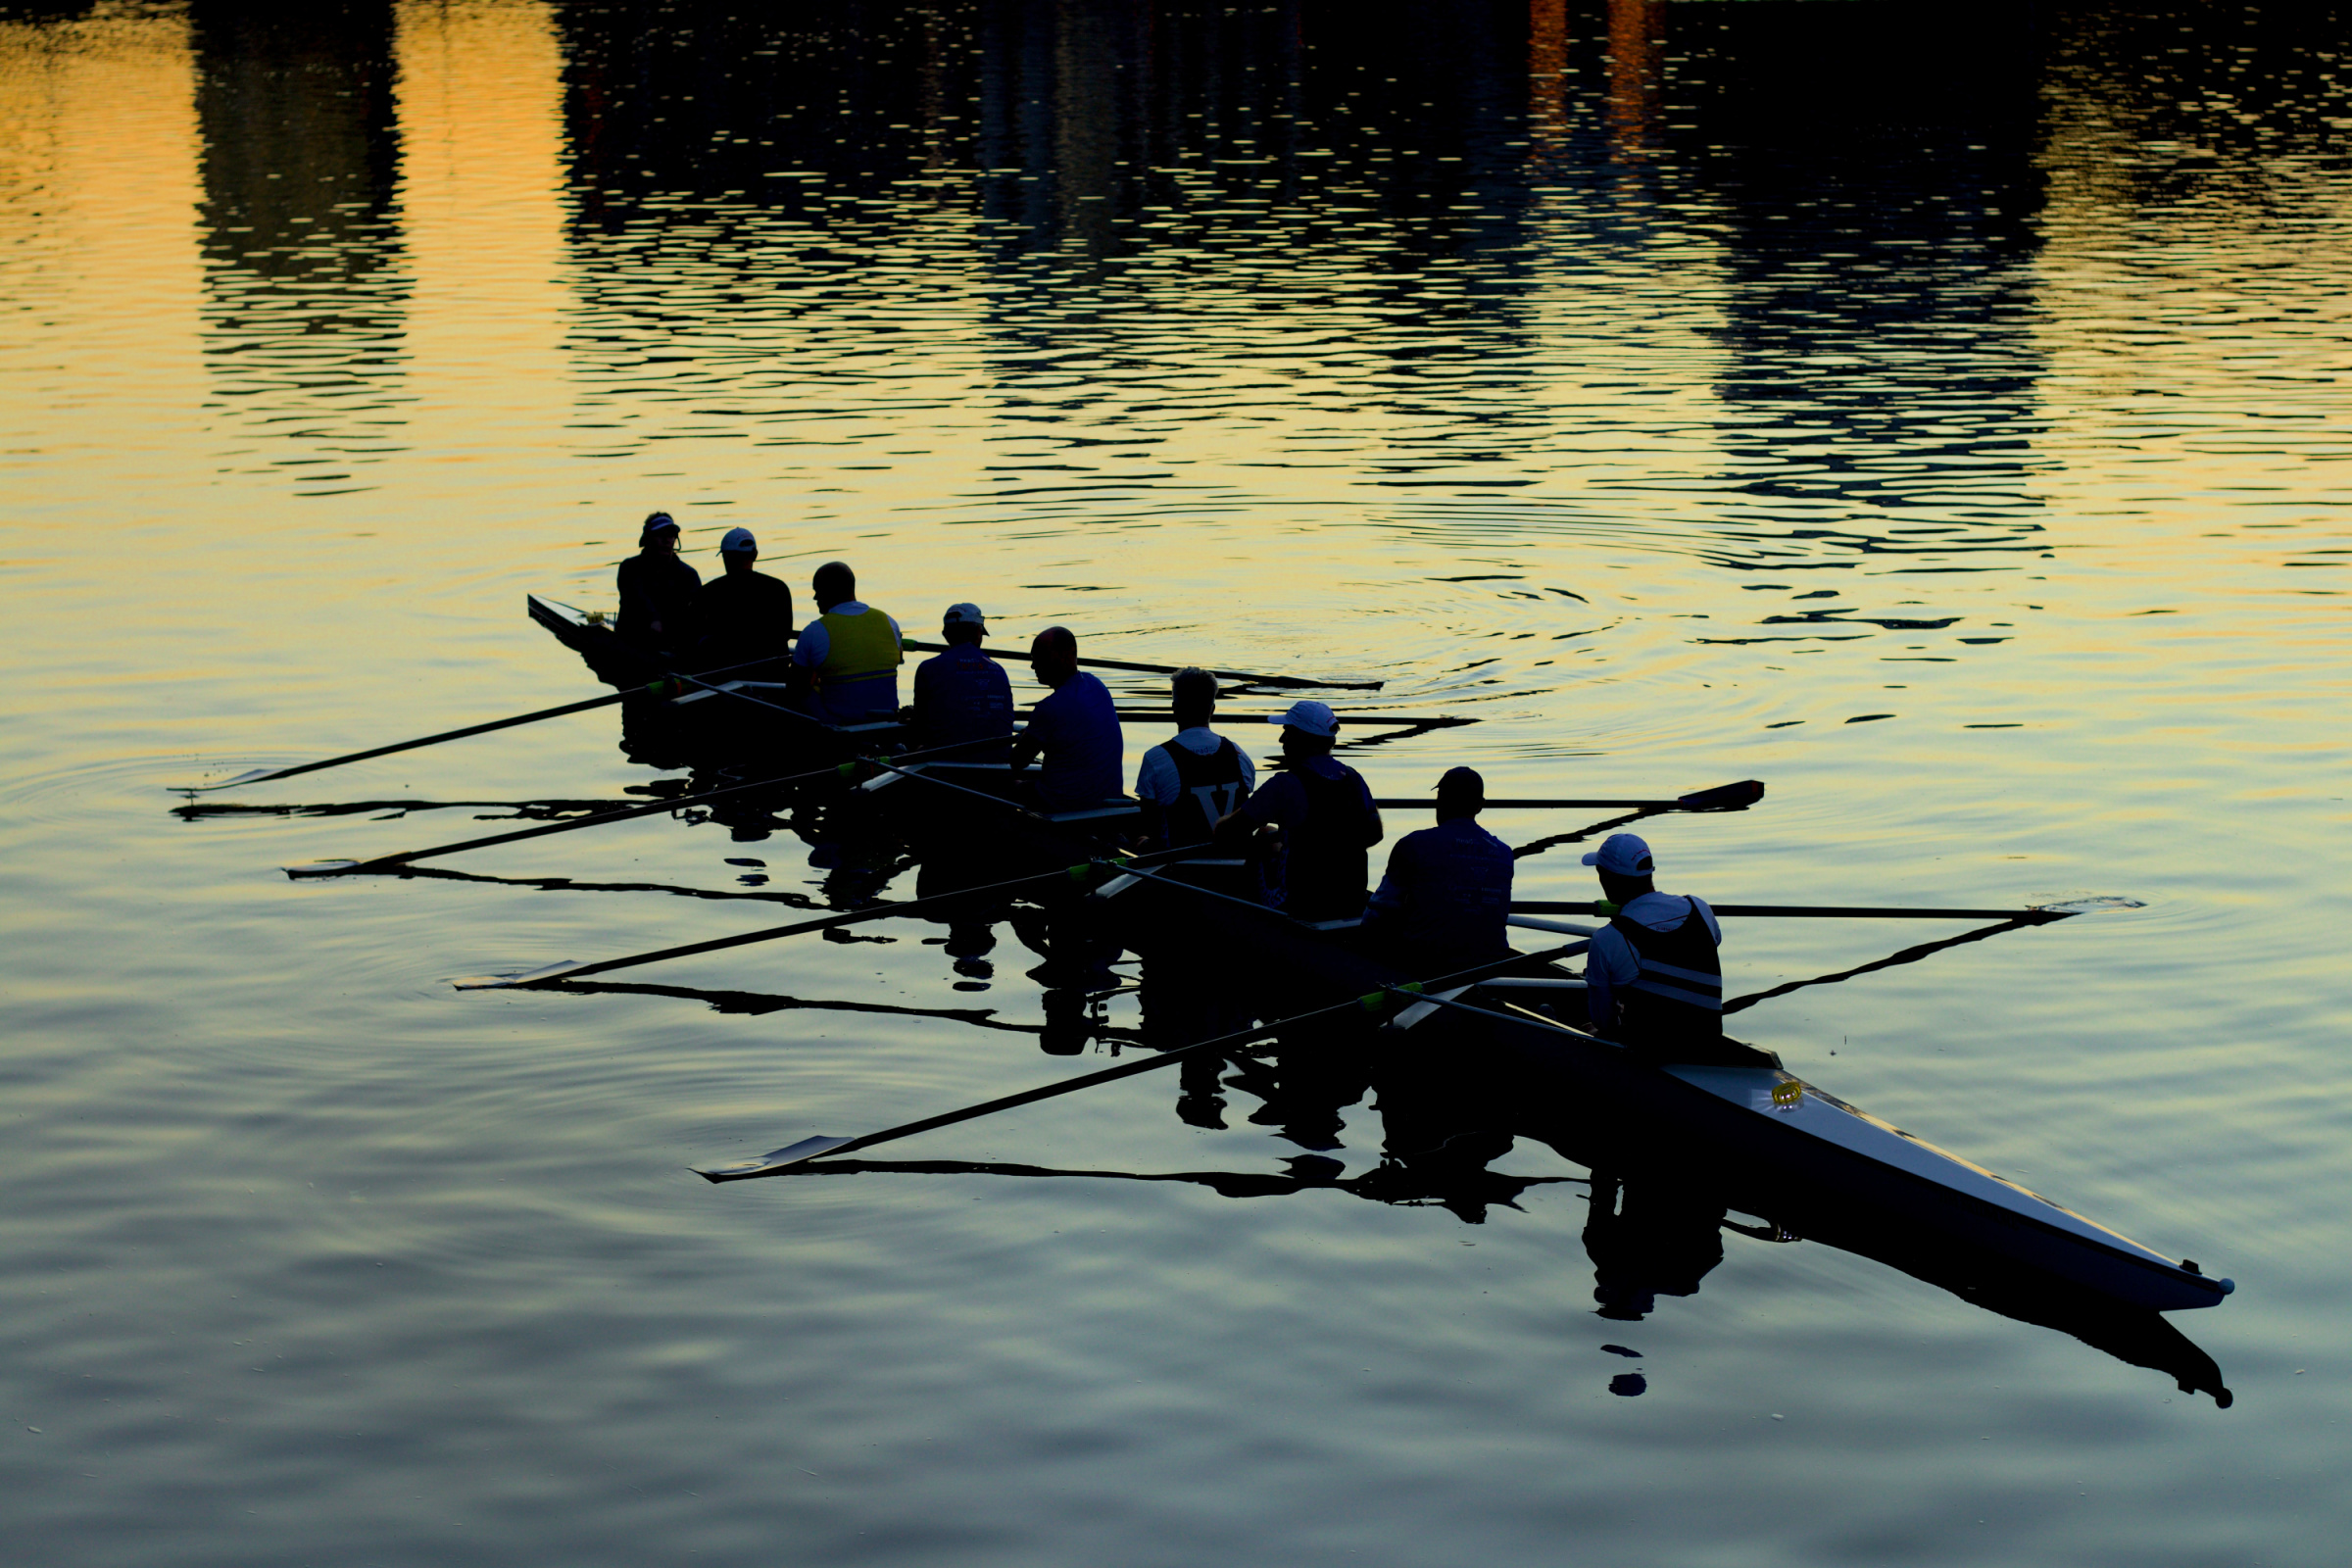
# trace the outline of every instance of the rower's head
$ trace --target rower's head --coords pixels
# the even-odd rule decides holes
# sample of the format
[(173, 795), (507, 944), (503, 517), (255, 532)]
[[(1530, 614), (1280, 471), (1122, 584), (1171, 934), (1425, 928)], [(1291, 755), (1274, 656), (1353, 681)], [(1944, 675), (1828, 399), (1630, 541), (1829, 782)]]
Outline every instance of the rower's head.
[(1301, 700), (1272, 720), (1282, 725), (1281, 745), (1286, 756), (1304, 758), (1330, 754), (1336, 742), (1339, 722), (1329, 706), (1317, 701)]
[(640, 548), (646, 554), (675, 553), (680, 535), (679, 526), (666, 512), (656, 512), (648, 515), (641, 526)]
[(831, 610), (834, 606), (857, 600), (857, 586), (854, 571), (845, 562), (827, 562), (816, 569), (812, 578), (812, 593), (820, 612)]
[(1606, 839), (1598, 850), (1583, 856), (1583, 863), (1596, 868), (1604, 897), (1610, 902), (1621, 906), (1642, 895), (1653, 891), (1654, 860), (1649, 847), (1640, 836), (1621, 832)]
[(1460, 818), (1475, 818), (1485, 807), (1483, 776), (1468, 766), (1455, 766), (1443, 775), (1436, 788), (1435, 812), (1440, 822)]
[(718, 547), (725, 569), (730, 573), (751, 571), (758, 559), (758, 549), (755, 537), (749, 529), (738, 526), (729, 530)]
[(1206, 726), (1212, 718), (1219, 692), (1216, 679), (1208, 670), (1196, 666), (1189, 666), (1178, 671), (1171, 679), (1171, 703), (1176, 726), (1180, 730)]
[(1050, 688), (1058, 688), (1078, 672), (1076, 636), (1065, 627), (1054, 625), (1043, 629), (1034, 638), (1030, 657), (1037, 679)]
[(984, 639), (986, 632), (984, 615), (978, 607), (969, 603), (959, 603), (949, 607), (943, 617), (943, 639), (952, 646), (967, 645), (976, 646)]

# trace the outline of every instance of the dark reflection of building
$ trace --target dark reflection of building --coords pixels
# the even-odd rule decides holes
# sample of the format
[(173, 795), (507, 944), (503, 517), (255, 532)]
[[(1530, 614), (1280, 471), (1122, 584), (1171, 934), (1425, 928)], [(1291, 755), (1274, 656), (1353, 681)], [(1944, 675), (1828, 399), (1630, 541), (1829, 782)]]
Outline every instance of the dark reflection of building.
[(1876, 507), (1935, 506), (1938, 524), (1957, 514), (2007, 528), (2034, 529), (2025, 478), (2041, 357), (2034, 340), (2033, 261), (2037, 247), (2037, 42), (2032, 8), (2020, 2), (1968, 8), (1765, 3), (1677, 10), (1662, 141), (1711, 216), (1726, 279), (1722, 440), (1750, 465), (1734, 478), (1760, 493)]
[[(328, 444), (364, 425), (390, 394), (408, 284), (395, 212), (399, 149), (394, 101), (392, 0), (195, 0), (190, 9), (197, 55), (207, 350), (219, 397), (251, 418), (275, 422), (319, 420)], [(324, 482), (340, 475), (320, 471), (300, 476)]]

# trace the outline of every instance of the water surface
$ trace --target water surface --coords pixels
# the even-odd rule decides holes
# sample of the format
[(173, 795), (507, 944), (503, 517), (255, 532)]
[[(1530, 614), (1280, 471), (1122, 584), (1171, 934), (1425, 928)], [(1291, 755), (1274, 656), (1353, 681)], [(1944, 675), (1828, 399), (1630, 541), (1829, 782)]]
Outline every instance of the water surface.
[[(2330, 6), (1726, 4), (977, 5), (195, 4), (0, 9), (0, 470), (7, 478), (6, 1027), (4, 1488), (27, 1558), (53, 1563), (632, 1563), (755, 1554), (817, 1562), (2326, 1563), (2344, 1530), (2345, 1034), (2348, 478), (2345, 18)], [(1763, 777), (1760, 809), (1650, 823), (1670, 885), (1727, 901), (2015, 905), (2109, 893), (2145, 906), (2003, 936), (1752, 1008), (1743, 1030), (1836, 1093), (2241, 1286), (2226, 1306), (2176, 1320), (2224, 1369), (2233, 1405), (1839, 1250), (1731, 1235), (1701, 1289), (1632, 1324), (1594, 1317), (1583, 1169), (1524, 1140), (1494, 1168), (1540, 1184), (1480, 1211), (1097, 1177), (880, 1173), (706, 1188), (684, 1166), (891, 1121), (1107, 1062), (1045, 1054), (1030, 955), (1004, 931), (984, 990), (916, 925), (756, 948), (640, 971), (646, 993), (460, 995), (450, 977), (681, 942), (785, 918), (774, 903), (656, 891), (828, 897), (806, 846), (658, 817), (451, 861), (476, 878), (287, 882), (279, 865), (457, 838), (514, 802), (609, 800), (649, 782), (599, 713), (255, 789), (234, 800), (353, 811), (174, 815), (166, 788), (589, 695), (580, 664), (522, 617), (526, 591), (596, 607), (650, 509), (676, 513), (697, 564), (739, 523), (796, 584), (834, 556), (910, 628), (970, 598), (1012, 639), (1056, 620), (1114, 657), (1385, 680), (1378, 703), (1482, 720), (1352, 753), (1381, 794), (1414, 795), (1465, 760), (1499, 794), (1651, 795)], [(1374, 1171), (1383, 1129), (1364, 1102), (1313, 1151), (1240, 1081), (1209, 1128), (1149, 1077), (901, 1145), (906, 1158), (1130, 1174)], [(1835, 972), (1960, 928), (1747, 921), (1726, 951), (1735, 991)], [(1567, 845), (1520, 862), (1521, 897), (1590, 896)], [(1495, 814), (1515, 844), (1585, 822)]]

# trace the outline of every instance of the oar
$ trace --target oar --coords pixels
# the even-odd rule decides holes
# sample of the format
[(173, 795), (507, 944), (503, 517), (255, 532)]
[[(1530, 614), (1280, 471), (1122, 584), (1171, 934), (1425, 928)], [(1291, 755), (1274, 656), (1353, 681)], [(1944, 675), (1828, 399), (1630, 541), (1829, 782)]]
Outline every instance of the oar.
[[(1385, 685), (1383, 681), (1352, 681), (1285, 676), (1265, 676), (1226, 670), (1210, 670), (1211, 674), (1221, 681), (1239, 684), (1306, 689), (1379, 690)], [(1080, 666), (1168, 675), (1176, 674), (1183, 667), (1104, 659), (1082, 658), (1075, 661)], [(981, 648), (984, 655), (1004, 662), (1027, 662), (1030, 656), (1009, 646), (1003, 648)], [(902, 639), (902, 648), (921, 652), (947, 652), (950, 645)]]
[[(1652, 812), (1668, 810), (1702, 811), (1740, 809), (1759, 802), (1766, 792), (1762, 781), (1748, 780), (1696, 792), (1670, 799), (1490, 798), (1484, 802), (1485, 808), (1534, 809), (1617, 809)], [(1402, 809), (1426, 808), (1434, 805), (1434, 797), (1374, 799), (1375, 808)]]
[[(1949, 919), (1984, 920), (2036, 924), (2052, 922), (2084, 912), (2085, 908), (2063, 906), (2030, 906), (2023, 908), (1984, 908), (1749, 905), (1709, 905), (1717, 915), (1731, 917)], [(1578, 902), (1535, 901), (1511, 903), (1511, 913), (1611, 915), (1620, 907), (1605, 901)], [(2104, 906), (2137, 906), (2132, 900)]]
[[(470, 977), (454, 982), (456, 990), (525, 988), (583, 978), (589, 975), (892, 917), (920, 913), (983, 896), (1063, 880), (1083, 882), (1095, 873), (1099, 862), (1090, 861), (1026, 876), (903, 902), (881, 904), (797, 922), (584, 964), (562, 962), (514, 976)], [(1152, 864), (1199, 855), (1202, 850), (1190, 847), (1137, 858)]]
[[(594, 698), (310, 762), (275, 768), (258, 768), (214, 784), (171, 787), (177, 793), (196, 794), (289, 777), (610, 706), (639, 695), (669, 695), (679, 680), (701, 682), (709, 677), (670, 677)], [(708, 676), (719, 676), (768, 661), (757, 661), (708, 672)]]
[(2045, 921), (2041, 919), (2017, 918), (1982, 926), (1948, 939), (1918, 945), (1844, 971), (1781, 984), (1760, 992), (1746, 995), (1724, 1003), (1723, 1013), (1729, 1014), (1806, 987), (1838, 983), (1868, 973), (1920, 961), (1937, 953)]
[[(760, 791), (770, 791), (835, 776), (849, 777), (862, 761), (853, 760), (802, 773), (720, 788), (618, 808), (591, 815), (361, 860), (334, 860), (285, 868), (287, 876), (297, 879), (346, 875), (390, 869), (453, 854), (620, 821)], [(906, 760), (933, 758), (1011, 739), (1006, 736), (985, 738), (906, 755)]]
[[(1413, 728), (1440, 728), (1464, 726), (1481, 722), (1477, 717), (1450, 715), (1405, 715), (1383, 712), (1340, 711), (1335, 715), (1343, 725), (1365, 727)], [(1119, 708), (1114, 710), (1121, 720), (1131, 722), (1173, 722), (1176, 716), (1171, 710)], [(1250, 715), (1236, 715), (1244, 722), (1250, 722)]]
[(857, 1137), (811, 1137), (760, 1156), (714, 1167), (697, 1168), (697, 1173), (713, 1183), (772, 1175), (822, 1155), (864, 1149), (1168, 1066), (1195, 1055), (1223, 1051), (1315, 1020), (1355, 1011), (1378, 1012), (1385, 1008), (1392, 991), (1430, 992), (1473, 984), (1521, 966), (1544, 963), (1567, 955), (1564, 949), (1511, 957), (1402, 988), (1389, 987), (1282, 1019), (1150, 1055), (1136, 1057), (1115, 1066)]

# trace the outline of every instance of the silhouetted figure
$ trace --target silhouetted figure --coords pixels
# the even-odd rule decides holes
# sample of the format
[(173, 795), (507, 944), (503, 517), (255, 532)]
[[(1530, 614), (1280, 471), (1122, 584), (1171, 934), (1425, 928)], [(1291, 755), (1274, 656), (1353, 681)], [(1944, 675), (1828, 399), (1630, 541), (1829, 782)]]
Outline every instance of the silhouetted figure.
[(692, 646), (692, 609), (701, 587), (699, 572), (678, 558), (679, 527), (666, 513), (657, 512), (647, 516), (641, 530), (639, 554), (621, 562), (616, 573), (618, 608), (615, 629), (623, 639), (643, 652), (661, 659)]
[[(702, 585), (693, 604), (693, 620), (699, 639), (695, 662), (701, 670), (728, 669), (735, 678), (781, 679), (789, 670), (794, 628), (794, 611), (790, 588), (782, 581), (754, 569), (759, 554), (756, 539), (747, 528), (731, 528), (719, 548), (724, 573)], [(741, 668), (764, 661), (770, 668)]]

